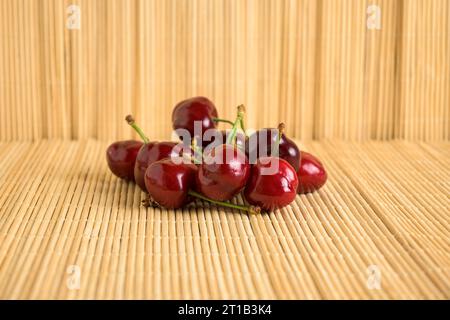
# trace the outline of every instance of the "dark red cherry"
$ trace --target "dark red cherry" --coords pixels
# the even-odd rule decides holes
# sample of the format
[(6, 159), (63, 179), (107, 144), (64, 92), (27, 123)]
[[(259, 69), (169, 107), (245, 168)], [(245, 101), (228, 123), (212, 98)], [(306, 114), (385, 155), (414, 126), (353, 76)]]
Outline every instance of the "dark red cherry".
[[(175, 107), (172, 114), (172, 122), (174, 130), (183, 129), (187, 130), (189, 133), (191, 138), (203, 134), (207, 130), (216, 128), (216, 124), (214, 120), (218, 115), (217, 111), (212, 101), (205, 97), (200, 96), (180, 101)], [(195, 121), (199, 121), (201, 125), (201, 132), (194, 132), (194, 125)]]
[(299, 180), (298, 193), (303, 194), (307, 193), (312, 192), (321, 188), (325, 183), (327, 179), (327, 174), (324, 167), (320, 161), (313, 155), (309, 153), (302, 151), (302, 154), (299, 171), (298, 169), (297, 174)]
[(214, 148), (209, 152), (204, 155), (203, 163), (199, 167), (196, 182), (196, 187), (198, 191), (207, 197), (219, 201), (229, 200), (243, 189), (248, 179), (250, 171), (250, 166), (244, 152), (231, 145), (224, 144)]
[(196, 181), (196, 187), (199, 192), (211, 199), (218, 201), (228, 200), (241, 191), (245, 185), (249, 175), (250, 170), (248, 160), (244, 152), (240, 150), (234, 145), (238, 126), (239, 127), (244, 114), (244, 108), (242, 105), (237, 108), (237, 116), (230, 133), (227, 137), (225, 143), (211, 149), (207, 148), (204, 150), (203, 161), (199, 168)]
[(197, 166), (191, 163), (187, 164), (183, 163), (177, 164), (170, 159), (163, 159), (150, 164), (145, 173), (145, 181), (146, 189), (153, 200), (163, 207), (170, 209), (175, 209), (180, 208), (194, 199), (187, 193), (193, 188), (197, 171)]
[(139, 141), (133, 140), (127, 140), (125, 141), (119, 141), (112, 144), (107, 148), (106, 155), (108, 165), (113, 174), (120, 178), (127, 180), (134, 181), (134, 168), (137, 155), (143, 143)]
[(298, 180), (297, 175), (294, 169), (286, 160), (275, 157), (260, 157), (251, 169), (251, 173), (244, 191), (244, 195), (249, 204), (258, 206), (264, 210), (272, 210), (283, 207), (289, 204), (295, 199), (298, 186)]
[(191, 163), (176, 163), (170, 159), (164, 159), (153, 163), (147, 168), (145, 178), (146, 186), (151, 200), (164, 207), (170, 209), (177, 209), (189, 203), (196, 198), (221, 206), (244, 211), (252, 214), (256, 214), (260, 212), (260, 208), (253, 206), (245, 206), (234, 204), (227, 202), (217, 201), (209, 198), (193, 190), (195, 187), (195, 178), (198, 168), (197, 166)]
[(144, 178), (148, 166), (157, 161), (167, 158), (178, 157), (180, 153), (176, 147), (179, 144), (175, 142), (166, 141), (164, 142), (150, 142), (143, 145), (139, 151), (138, 156), (137, 154), (134, 170), (134, 174), (135, 180), (138, 185), (143, 191), (147, 191)]
[(145, 180), (144, 180), (146, 168), (154, 162), (158, 161), (165, 158), (177, 157), (181, 156), (184, 151), (181, 146), (177, 147), (179, 144), (175, 142), (168, 141), (162, 142), (150, 142), (148, 138), (136, 123), (132, 115), (128, 115), (126, 118), (127, 123), (138, 133), (144, 142), (137, 155), (134, 170), (134, 177), (136, 182), (141, 189), (146, 192)]
[[(250, 136), (246, 145), (246, 154), (252, 164), (259, 156), (268, 156), (273, 155), (272, 146), (277, 142), (279, 129), (271, 128), (264, 128), (254, 133)], [(289, 162), (293, 168), (297, 171), (299, 167), (300, 159), (300, 151), (296, 144), (283, 133), (279, 142), (279, 157)], [(280, 127), (284, 128), (284, 124), (280, 124)], [(265, 136), (266, 140), (263, 140)]]

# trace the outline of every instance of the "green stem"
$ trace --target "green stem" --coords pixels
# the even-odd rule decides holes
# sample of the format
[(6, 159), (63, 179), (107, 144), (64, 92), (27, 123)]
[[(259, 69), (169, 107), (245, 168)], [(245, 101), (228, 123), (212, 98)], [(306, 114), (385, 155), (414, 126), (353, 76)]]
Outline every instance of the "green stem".
[(236, 136), (237, 130), (238, 125), (241, 125), (241, 121), (242, 121), (245, 110), (245, 109), (244, 105), (239, 105), (238, 108), (237, 116), (230, 133), (227, 138), (226, 143), (227, 144), (233, 144), (234, 141)]
[(247, 135), (245, 127), (245, 121), (243, 117), (240, 121), (240, 125), (242, 130), (243, 130), (245, 136), (247, 137)]
[(277, 139), (275, 143), (272, 147), (271, 154), (273, 156), (278, 156), (279, 154), (279, 147), (281, 140), (282, 135), (284, 131), (285, 127), (284, 123), (280, 123), (278, 126), (278, 130)]
[(197, 160), (195, 156), (194, 157), (186, 154), (184, 153), (183, 152), (182, 157), (187, 160), (188, 160), (192, 163), (197, 164), (201, 164), (201, 161)]
[(245, 106), (243, 105), (240, 106), (242, 112), (242, 116), (240, 120), (240, 126), (242, 130), (243, 131), (245, 136), (247, 137), (246, 129), (245, 128), (245, 118), (244, 120)]
[(213, 121), (216, 122), (220, 122), (227, 123), (231, 125), (235, 125), (234, 124), (232, 121), (225, 119), (217, 118), (213, 118)]
[(254, 214), (260, 213), (260, 211), (261, 211), (259, 207), (247, 206), (238, 205), (227, 202), (213, 200), (208, 198), (197, 192), (191, 190), (187, 193), (192, 196), (209, 202), (218, 205), (222, 206), (239, 210), (245, 211), (249, 213)]
[(197, 164), (201, 164), (202, 162), (202, 161), (197, 159), (197, 155), (199, 155), (202, 160), (203, 154), (203, 153), (200, 147), (197, 146), (197, 142), (196, 137), (194, 137), (191, 142), (191, 147), (194, 152), (194, 156), (192, 158), (194, 163)]
[(137, 132), (145, 144), (147, 144), (149, 143), (149, 139), (144, 133), (140, 127), (136, 124), (134, 119), (132, 115), (127, 115), (125, 119), (126, 119), (127, 123)]

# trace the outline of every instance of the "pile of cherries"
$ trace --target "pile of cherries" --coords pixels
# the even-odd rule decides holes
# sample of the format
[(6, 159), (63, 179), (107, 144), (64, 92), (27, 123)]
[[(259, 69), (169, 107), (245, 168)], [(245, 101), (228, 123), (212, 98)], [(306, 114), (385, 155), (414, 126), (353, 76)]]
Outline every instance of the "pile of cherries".
[[(137, 131), (143, 141), (128, 140), (112, 143), (107, 150), (107, 162), (112, 172), (120, 178), (136, 182), (143, 191), (148, 193), (146, 205), (156, 205), (171, 209), (181, 208), (197, 198), (220, 205), (255, 213), (265, 210), (269, 211), (283, 207), (294, 201), (297, 193), (302, 194), (312, 192), (322, 187), (327, 179), (327, 174), (321, 162), (312, 154), (300, 151), (296, 144), (283, 133), (284, 125), (280, 124), (277, 128), (262, 129), (246, 136), (244, 120), (244, 107), (239, 105), (235, 122), (218, 118), (217, 109), (211, 101), (204, 97), (195, 97), (179, 102), (175, 107), (172, 114), (173, 127), (182, 142), (164, 141), (150, 141), (130, 114), (125, 120)], [(242, 192), (247, 205), (238, 205), (228, 201)], [(231, 130), (217, 130), (218, 122), (225, 122), (231, 125)]]

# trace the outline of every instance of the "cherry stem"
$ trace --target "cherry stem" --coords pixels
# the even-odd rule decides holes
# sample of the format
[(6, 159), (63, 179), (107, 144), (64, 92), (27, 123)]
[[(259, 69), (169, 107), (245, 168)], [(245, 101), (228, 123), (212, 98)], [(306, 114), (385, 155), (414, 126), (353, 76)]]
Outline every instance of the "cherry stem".
[(245, 211), (251, 214), (257, 214), (261, 212), (261, 209), (258, 207), (250, 206), (246, 206), (234, 204), (228, 202), (218, 201), (211, 199), (208, 198), (197, 192), (191, 190), (187, 193), (192, 196), (206, 201), (214, 204), (222, 206), (239, 210)]
[[(233, 126), (235, 124), (231, 121), (226, 119), (217, 118), (213, 118), (213, 121), (216, 122), (220, 122), (227, 123)], [(240, 126), (246, 136), (247, 136), (247, 134), (245, 128), (245, 121), (243, 117), (240, 121)]]
[(140, 127), (135, 123), (135, 120), (132, 115), (127, 115), (125, 119), (130, 126), (137, 132), (145, 144), (147, 144), (149, 143), (149, 139), (144, 133)]
[(244, 117), (245, 109), (244, 105), (241, 105), (243, 109), (242, 118), (241, 116), (240, 122), (240, 126), (242, 130), (243, 131), (245, 136), (247, 137), (247, 135), (245, 127), (245, 119)]
[(141, 201), (142, 206), (147, 207), (145, 208), (152, 207), (160, 207), (158, 203), (155, 201), (153, 199), (148, 193), (145, 199)]
[(237, 116), (230, 133), (227, 138), (226, 143), (227, 144), (232, 144), (234, 141), (236, 136), (237, 130), (238, 125), (242, 126), (242, 120), (245, 112), (245, 108), (244, 105), (239, 105), (237, 108)]
[(285, 127), (284, 123), (280, 123), (278, 126), (277, 140), (276, 141), (272, 148), (271, 153), (274, 156), (278, 156), (279, 154), (279, 146), (281, 141), (282, 135), (284, 132)]
[(225, 119), (217, 118), (213, 118), (213, 121), (216, 122), (220, 122), (227, 123), (231, 125), (235, 125), (234, 124), (232, 121)]
[(190, 163), (192, 163), (197, 164), (196, 159), (193, 157), (184, 153), (182, 155), (183, 160), (184, 159), (190, 161)]
[(241, 128), (245, 135), (246, 137), (247, 135), (245, 127), (245, 121), (243, 117), (240, 122), (240, 124)]
[(199, 155), (201, 159), (203, 155), (203, 154), (201, 149), (198, 147), (196, 137), (194, 137), (191, 142), (191, 147), (194, 152), (194, 156), (192, 157), (191, 157), (193, 162), (196, 164), (201, 164), (202, 162), (201, 160), (197, 159), (197, 155)]

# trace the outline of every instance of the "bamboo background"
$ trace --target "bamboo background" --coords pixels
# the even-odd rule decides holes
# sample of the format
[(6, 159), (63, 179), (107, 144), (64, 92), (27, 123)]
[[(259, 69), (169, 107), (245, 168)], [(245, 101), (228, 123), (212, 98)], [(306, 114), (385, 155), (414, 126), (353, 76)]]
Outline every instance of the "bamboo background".
[[(351, 140), (365, 140), (369, 139), (448, 140), (450, 136), (450, 2), (446, 0), (377, 0), (371, 1), (323, 0), (316, 1), (302, 0), (76, 0), (1, 0), (0, 8), (0, 141), (52, 139), (78, 139), (89, 138), (108, 140), (129, 137), (133, 134), (122, 119), (132, 111), (153, 139), (168, 138), (171, 132), (170, 114), (175, 102), (196, 95), (206, 95), (215, 102), (222, 117), (234, 118), (236, 104), (245, 103), (248, 110), (248, 127), (274, 126), (280, 121), (286, 122), (288, 134), (304, 140), (328, 138)], [(81, 30), (69, 30), (66, 26), (68, 15), (66, 9), (72, 3), (81, 7)], [(367, 29), (367, 6), (377, 4), (381, 10), (381, 30)]]
[[(0, 0), (0, 299), (107, 299), (139, 298), (155, 299), (449, 299), (450, 295), (450, 61), (450, 1), (444, 0), (116, 0)], [(124, 121), (125, 115), (132, 112), (152, 139), (168, 139), (171, 133), (171, 109), (181, 99), (202, 94), (214, 100), (222, 118), (234, 118), (236, 105), (246, 103), (248, 128), (275, 126), (282, 120), (301, 149), (319, 156), (330, 177), (324, 187), (313, 193), (297, 196), (293, 203), (280, 209), (255, 215), (199, 202), (181, 209), (145, 208), (140, 203), (147, 196), (136, 185), (113, 177), (104, 160), (104, 152), (110, 141), (134, 136)], [(68, 5), (79, 4), (81, 11), (81, 30), (67, 29)], [(375, 4), (381, 8), (381, 30), (367, 29), (368, 7)], [(79, 288), (71, 287), (72, 267), (79, 267), (81, 278)], [(379, 270), (378, 287), (372, 287), (371, 266)], [(243, 204), (243, 198), (239, 195), (231, 201)]]

